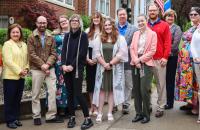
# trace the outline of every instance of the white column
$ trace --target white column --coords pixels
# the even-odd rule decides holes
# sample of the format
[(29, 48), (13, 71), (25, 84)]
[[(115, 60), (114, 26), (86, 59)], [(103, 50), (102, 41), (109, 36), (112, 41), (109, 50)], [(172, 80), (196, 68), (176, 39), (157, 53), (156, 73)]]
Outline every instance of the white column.
[(140, 14), (144, 14), (145, 12), (145, 4), (144, 6), (145, 0), (140, 0)]
[(91, 16), (91, 1), (93, 0), (89, 0), (88, 13), (89, 16)]
[(134, 9), (134, 25), (137, 25), (137, 19), (136, 19), (139, 14), (139, 0), (135, 0)]

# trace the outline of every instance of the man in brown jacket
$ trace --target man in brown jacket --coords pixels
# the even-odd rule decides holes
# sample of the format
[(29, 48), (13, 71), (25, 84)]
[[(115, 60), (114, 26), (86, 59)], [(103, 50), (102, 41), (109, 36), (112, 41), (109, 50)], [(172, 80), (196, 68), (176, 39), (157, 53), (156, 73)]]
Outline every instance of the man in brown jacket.
[(47, 86), (48, 102), (48, 110), (46, 114), (46, 122), (49, 123), (60, 123), (64, 121), (60, 119), (56, 116), (57, 111), (56, 104), (56, 79), (54, 67), (54, 64), (56, 60), (56, 56), (55, 43), (53, 38), (50, 33), (46, 31), (47, 25), (47, 20), (44, 16), (40, 16), (37, 18), (36, 25), (37, 27), (33, 32), (28, 39), (28, 43), (29, 59), (32, 76), (32, 108), (34, 123), (34, 125), (41, 125), (41, 109), (39, 95), (40, 95), (41, 87), (42, 86), (44, 81), (45, 81)]

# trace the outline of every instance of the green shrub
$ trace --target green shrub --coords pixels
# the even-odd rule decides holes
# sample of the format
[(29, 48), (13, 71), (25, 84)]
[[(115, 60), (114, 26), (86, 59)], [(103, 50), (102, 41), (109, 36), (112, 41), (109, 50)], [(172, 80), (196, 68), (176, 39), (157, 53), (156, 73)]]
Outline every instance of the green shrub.
[(90, 25), (90, 17), (86, 15), (82, 15), (81, 17), (83, 22), (83, 26), (84, 30), (88, 28)]
[(4, 45), (2, 44), (6, 41), (7, 37), (7, 29), (3, 28), (0, 28), (0, 45)]
[(31, 76), (27, 76), (26, 78), (25, 76), (25, 85), (24, 90), (27, 91), (31, 91), (32, 87), (32, 77)]
[[(7, 39), (7, 29), (3, 28), (0, 28), (0, 45), (3, 45), (4, 43)], [(27, 43), (27, 39), (29, 35), (30, 35), (32, 31), (26, 28), (23, 28), (22, 30), (24, 38), (24, 42)]]

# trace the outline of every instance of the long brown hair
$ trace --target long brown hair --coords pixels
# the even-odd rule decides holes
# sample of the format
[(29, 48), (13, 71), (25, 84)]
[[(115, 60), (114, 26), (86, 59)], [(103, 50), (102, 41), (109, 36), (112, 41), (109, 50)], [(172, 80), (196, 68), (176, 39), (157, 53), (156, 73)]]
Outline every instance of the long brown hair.
[(19, 24), (15, 23), (16, 24), (13, 24), (8, 27), (7, 36), (7, 40), (10, 40), (11, 38), (10, 34), (13, 28), (17, 27), (18, 28), (20, 32), (20, 36), (19, 41), (23, 41), (23, 35), (22, 28)]
[[(112, 26), (112, 30), (111, 35), (112, 43), (115, 44), (117, 40), (119, 34), (118, 30), (115, 26), (115, 22), (110, 18), (106, 18), (104, 22), (105, 25), (105, 22), (110, 21), (110, 22)], [(101, 41), (103, 42), (107, 42), (108, 38), (108, 34), (106, 32), (104, 26), (102, 30)]]
[(91, 39), (94, 37), (95, 30), (95, 26), (93, 22), (93, 19), (96, 18), (100, 18), (99, 28), (101, 33), (102, 29), (103, 23), (103, 18), (101, 14), (102, 13), (96, 12), (92, 14), (90, 24), (91, 22), (88, 34), (88, 38)]

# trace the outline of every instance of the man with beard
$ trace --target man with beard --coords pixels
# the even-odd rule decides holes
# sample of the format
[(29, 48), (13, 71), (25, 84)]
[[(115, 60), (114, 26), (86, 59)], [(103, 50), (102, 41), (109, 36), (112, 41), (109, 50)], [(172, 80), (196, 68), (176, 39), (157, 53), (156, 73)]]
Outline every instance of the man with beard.
[(48, 106), (48, 110), (46, 114), (46, 123), (62, 123), (63, 121), (56, 116), (57, 112), (56, 103), (56, 81), (55, 70), (53, 66), (54, 62), (55, 64), (56, 56), (55, 43), (53, 38), (50, 33), (46, 31), (47, 25), (47, 20), (44, 16), (40, 16), (37, 18), (36, 25), (37, 27), (33, 32), (28, 39), (28, 44), (29, 60), (32, 76), (32, 108), (34, 123), (34, 125), (41, 125), (41, 111), (40, 100), (39, 96), (41, 91), (41, 86), (42, 86), (44, 81), (45, 81), (47, 86)]
[(157, 5), (155, 4), (150, 4), (148, 8), (148, 12), (149, 18), (148, 26), (154, 31), (156, 32), (157, 36), (157, 49), (155, 54), (153, 57), (154, 62), (155, 66), (153, 70), (155, 81), (156, 79), (156, 84), (158, 96), (158, 101), (157, 99), (158, 107), (155, 116), (156, 117), (162, 117), (164, 113), (164, 107), (166, 103), (166, 66), (167, 62), (171, 49), (171, 35), (170, 31), (169, 26), (167, 23), (163, 21), (158, 17), (159, 13), (159, 9)]
[[(117, 11), (118, 21), (117, 25), (116, 25), (118, 29), (120, 34), (123, 36), (124, 36), (128, 46), (128, 50), (130, 47), (130, 46), (134, 32), (136, 32), (138, 29), (134, 26), (127, 22), (127, 13), (125, 9), (123, 8), (119, 8)], [(130, 63), (130, 50), (129, 52), (129, 58), (128, 62), (126, 62), (124, 66), (125, 72), (125, 88), (124, 92), (125, 96), (125, 101), (122, 106), (122, 113), (124, 114), (128, 114), (129, 112), (129, 108), (130, 104), (127, 102), (131, 99), (133, 86), (132, 77), (132, 73)]]

